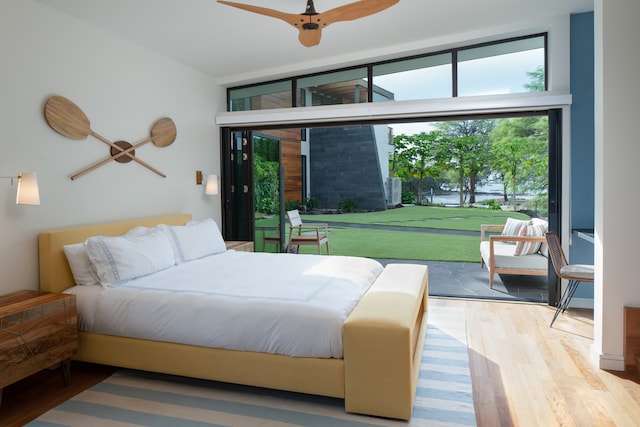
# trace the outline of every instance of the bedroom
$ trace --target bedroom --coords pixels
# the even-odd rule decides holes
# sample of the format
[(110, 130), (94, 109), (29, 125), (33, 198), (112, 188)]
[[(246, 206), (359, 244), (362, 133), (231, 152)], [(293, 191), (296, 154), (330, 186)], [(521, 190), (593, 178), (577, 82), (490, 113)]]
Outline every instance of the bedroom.
[[(175, 212), (190, 212), (197, 218), (211, 217), (220, 222), (220, 199), (205, 197), (193, 181), (194, 170), (219, 171), (218, 133), (214, 117), (225, 108), (225, 90), (216, 78), (148, 50), (48, 7), (45, 2), (9, 0), (2, 3), (0, 13), (3, 58), (1, 102), (4, 120), (0, 132), (3, 142), (3, 154), (0, 158), (0, 174), (15, 175), (21, 170), (37, 170), (40, 183), (42, 205), (38, 207), (14, 205), (15, 189), (4, 180), (0, 182), (0, 193), (4, 202), (0, 219), (3, 279), (0, 288), (3, 294), (16, 290), (37, 288), (37, 250), (36, 235), (39, 230)], [(616, 30), (617, 21), (628, 15), (637, 16), (637, 6), (632, 2), (617, 6), (596, 1), (596, 26), (604, 32), (602, 48), (596, 52), (598, 68), (604, 79), (601, 83), (610, 97), (597, 102), (596, 153), (607, 153), (607, 160), (596, 164), (596, 228), (601, 234), (596, 250), (596, 261), (601, 266), (598, 284), (607, 283), (607, 291), (596, 296), (596, 338), (594, 351), (603, 367), (620, 366), (622, 351), (622, 305), (640, 303), (640, 291), (629, 286), (634, 246), (626, 224), (634, 223), (638, 199), (629, 200), (628, 209), (620, 209), (606, 197), (627, 186), (627, 176), (619, 171), (634, 169), (637, 148), (627, 143), (636, 138), (633, 122), (635, 80), (623, 70), (637, 68), (637, 63), (625, 68), (615, 64), (634, 60), (623, 53), (634, 48), (633, 37)], [(155, 119), (167, 115), (179, 124), (179, 138), (171, 146), (160, 149), (151, 145), (140, 148), (139, 156), (168, 175), (169, 179), (162, 179), (138, 165), (109, 165), (73, 182), (67, 177), (105, 154), (104, 149), (96, 140), (71, 141), (54, 134), (42, 119), (44, 101), (53, 94), (61, 94), (75, 101), (87, 114), (95, 131), (109, 137), (136, 140), (144, 138)], [(457, 37), (483, 37), (488, 29), (475, 34), (464, 34)], [(613, 45), (621, 50), (614, 54)]]

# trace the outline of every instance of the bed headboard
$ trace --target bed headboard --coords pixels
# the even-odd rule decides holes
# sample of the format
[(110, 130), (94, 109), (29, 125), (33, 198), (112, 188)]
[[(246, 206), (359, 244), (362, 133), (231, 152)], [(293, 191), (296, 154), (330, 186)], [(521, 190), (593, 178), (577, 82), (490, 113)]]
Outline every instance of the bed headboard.
[(100, 224), (40, 232), (38, 237), (39, 245), (39, 272), (40, 290), (48, 292), (61, 292), (74, 284), (73, 277), (63, 249), (64, 245), (83, 242), (88, 238), (94, 236), (110, 236), (121, 235), (133, 228), (139, 226), (153, 227), (158, 224), (179, 225), (184, 225), (192, 219), (191, 214), (177, 214), (173, 215), (153, 217), (119, 222)]

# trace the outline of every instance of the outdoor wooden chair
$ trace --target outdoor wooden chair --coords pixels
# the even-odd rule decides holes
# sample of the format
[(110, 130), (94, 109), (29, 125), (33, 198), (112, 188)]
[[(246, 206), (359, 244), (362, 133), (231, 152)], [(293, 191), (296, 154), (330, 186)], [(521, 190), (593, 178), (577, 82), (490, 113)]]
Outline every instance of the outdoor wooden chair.
[(568, 280), (569, 282), (557, 307), (550, 326), (551, 327), (560, 313), (563, 313), (568, 306), (580, 282), (593, 283), (594, 279), (594, 265), (572, 264), (568, 264), (566, 257), (562, 249), (557, 233), (553, 232), (546, 232), (546, 238), (549, 249), (549, 254), (556, 274), (559, 278)]
[(298, 210), (287, 211), (287, 217), (290, 225), (289, 230), (289, 236), (287, 248), (290, 252), (294, 246), (297, 252), (300, 246), (307, 245), (313, 245), (317, 247), (318, 254), (321, 254), (321, 245), (325, 243), (327, 255), (329, 254), (328, 228), (328, 224), (322, 223), (312, 223), (303, 224), (303, 223)]

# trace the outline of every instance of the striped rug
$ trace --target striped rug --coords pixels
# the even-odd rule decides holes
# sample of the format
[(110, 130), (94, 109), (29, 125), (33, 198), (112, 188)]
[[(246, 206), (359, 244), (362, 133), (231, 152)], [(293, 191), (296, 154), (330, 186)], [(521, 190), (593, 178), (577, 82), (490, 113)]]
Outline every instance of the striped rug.
[(319, 427), (342, 426), (346, 427), (397, 426), (417, 427), (476, 426), (466, 342), (465, 313), (462, 309), (431, 307), (429, 313), (429, 322), (416, 399), (412, 419), (408, 422), (345, 413), (343, 400), (164, 375), (128, 370), (119, 371), (106, 380), (46, 413), (28, 425), (33, 427), (56, 426), (227, 426), (240, 427), (255, 426), (278, 427), (304, 426)]

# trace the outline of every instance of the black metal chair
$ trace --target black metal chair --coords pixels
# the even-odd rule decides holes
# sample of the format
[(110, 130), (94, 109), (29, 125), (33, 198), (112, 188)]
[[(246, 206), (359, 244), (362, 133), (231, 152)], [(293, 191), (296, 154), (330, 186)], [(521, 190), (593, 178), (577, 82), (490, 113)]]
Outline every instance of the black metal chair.
[(593, 283), (594, 279), (594, 266), (581, 264), (568, 264), (566, 257), (562, 249), (557, 233), (553, 232), (546, 232), (546, 238), (549, 249), (549, 253), (556, 275), (562, 279), (570, 280), (557, 307), (550, 326), (551, 327), (560, 313), (563, 313), (568, 306), (580, 282)]

